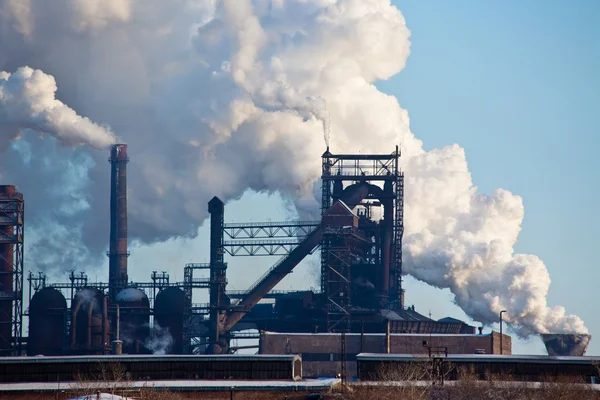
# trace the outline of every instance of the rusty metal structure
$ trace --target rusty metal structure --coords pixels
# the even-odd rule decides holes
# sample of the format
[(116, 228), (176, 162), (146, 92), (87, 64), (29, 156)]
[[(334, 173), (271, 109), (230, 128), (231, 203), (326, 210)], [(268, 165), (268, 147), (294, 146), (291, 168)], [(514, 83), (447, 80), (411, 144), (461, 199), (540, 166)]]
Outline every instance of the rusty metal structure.
[(71, 313), (70, 348), (70, 354), (95, 354), (100, 355), (105, 353), (109, 344), (108, 336), (109, 332), (109, 326), (107, 298), (101, 290), (94, 288), (86, 287), (77, 292), (72, 302)]
[(16, 355), (20, 353), (21, 347), (23, 311), (23, 255), (24, 225), (24, 205), (23, 194), (17, 192), (15, 186), (3, 185), (0, 188), (0, 355)]
[[(258, 334), (245, 331), (252, 329), (279, 332), (349, 334), (358, 332), (375, 333), (416, 333), (469, 334), (476, 329), (458, 321), (434, 321), (405, 306), (402, 284), (402, 256), (404, 177), (399, 165), (400, 152), (397, 146), (390, 154), (334, 154), (327, 148), (321, 159), (322, 176), (321, 217), (318, 221), (294, 221), (259, 223), (225, 223), (225, 203), (215, 196), (208, 203), (210, 218), (210, 263), (187, 263), (184, 268), (183, 281), (171, 283), (168, 273), (153, 271), (149, 282), (129, 282), (127, 270), (128, 251), (127, 234), (127, 144), (117, 144), (110, 149), (110, 205), (109, 266), (108, 282), (90, 282), (85, 273), (71, 272), (67, 283), (49, 283), (43, 274), (29, 275), (30, 293), (28, 353), (49, 355), (86, 354), (108, 354), (122, 345), (123, 354), (202, 354), (225, 354), (249, 347), (236, 344), (237, 339), (258, 338)], [(228, 290), (226, 256), (282, 256), (246, 290)], [(305, 258), (317, 251), (321, 255), (320, 288), (288, 292), (274, 289)], [(20, 266), (9, 268), (3, 263), (2, 285), (10, 284), (5, 278), (10, 273), (12, 287), (16, 287), (14, 270), (22, 272), (22, 199), (21, 195), (21, 220), (21, 231), (17, 236), (18, 225), (2, 226), (5, 237), (20, 238)], [(55, 337), (62, 331), (62, 341), (38, 341), (45, 329), (51, 329)], [(197, 289), (208, 290), (208, 304), (199, 304), (192, 301)], [(11, 336), (16, 350), (21, 337), (20, 333)], [(345, 353), (345, 344), (331, 351)], [(9, 260), (14, 267), (16, 256)]]
[[(207, 325), (208, 336), (205, 345), (210, 353), (220, 353), (229, 351), (229, 340), (235, 336), (235, 331), (251, 327), (281, 331), (304, 332), (338, 332), (355, 331), (358, 325), (371, 331), (380, 331), (389, 318), (406, 321), (427, 321), (426, 317), (404, 308), (402, 281), (402, 253), (404, 177), (399, 167), (400, 152), (397, 147), (391, 154), (333, 154), (327, 149), (322, 156), (322, 213), (320, 221), (315, 221), (224, 224), (224, 203), (215, 197), (208, 203), (211, 217), (210, 298), (210, 316)], [(284, 256), (246, 291), (226, 292), (226, 265), (223, 255), (238, 256), (279, 255)], [(321, 254), (321, 290), (286, 293), (271, 292), (276, 285), (308, 255), (313, 253), (318, 247)], [(260, 307), (259, 301), (268, 296), (276, 298), (275, 307)], [(382, 209), (381, 216), (376, 219), (374, 209)]]
[[(374, 286), (378, 307), (404, 309), (402, 282), (402, 239), (404, 227), (403, 205), (404, 201), (404, 176), (399, 167), (400, 151), (397, 145), (395, 151), (389, 154), (332, 154), (328, 148), (322, 156), (322, 200), (321, 209), (324, 214), (335, 199), (341, 199), (349, 207), (356, 210), (360, 217), (357, 229), (372, 243), (368, 252), (362, 259), (362, 268), (358, 266), (352, 268), (355, 272), (353, 279), (369, 282)], [(330, 240), (324, 240), (321, 247), (321, 292), (329, 293), (328, 286), (331, 280), (328, 276), (331, 270), (329, 253), (331, 245)], [(373, 209), (383, 207), (383, 218), (376, 222), (372, 216)], [(351, 276), (345, 276), (349, 281)]]
[(110, 234), (109, 251), (107, 254), (109, 258), (109, 296), (113, 301), (118, 291), (126, 286), (128, 281), (127, 268), (127, 259), (129, 255), (127, 247), (127, 179), (126, 166), (129, 161), (126, 144), (116, 144), (111, 149), (111, 156), (109, 160), (111, 167), (110, 222)]
[(116, 339), (123, 341), (123, 352), (133, 354), (141, 354), (149, 352), (146, 346), (150, 336), (150, 309), (149, 298), (143, 290), (131, 287), (123, 289), (116, 294), (115, 302), (119, 309), (119, 337)]

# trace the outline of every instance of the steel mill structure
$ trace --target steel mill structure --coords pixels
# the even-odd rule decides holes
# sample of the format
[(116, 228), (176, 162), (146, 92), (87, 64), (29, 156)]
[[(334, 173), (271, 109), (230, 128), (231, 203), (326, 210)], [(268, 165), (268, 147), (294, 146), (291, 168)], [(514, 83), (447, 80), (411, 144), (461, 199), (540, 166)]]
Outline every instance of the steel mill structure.
[[(127, 144), (116, 144), (110, 148), (110, 218), (108, 282), (91, 282), (84, 272), (70, 271), (68, 283), (49, 282), (43, 273), (28, 273), (29, 292), (28, 307), (23, 309), (23, 195), (12, 186), (0, 186), (0, 354), (5, 355), (55, 356), (68, 355), (144, 354), (231, 354), (242, 348), (260, 348), (261, 353), (300, 354), (308, 361), (341, 361), (343, 377), (346, 361), (355, 363), (357, 352), (363, 352), (366, 340), (369, 349), (400, 351), (401, 346), (393, 343), (411, 343), (411, 351), (432, 352), (432, 345), (414, 345), (436, 337), (435, 346), (458, 351), (510, 354), (510, 339), (498, 346), (494, 335), (485, 337), (472, 326), (451, 318), (433, 320), (405, 305), (402, 283), (402, 241), (404, 225), (404, 176), (400, 168), (400, 152), (397, 146), (390, 154), (334, 154), (327, 148), (321, 159), (322, 180), (321, 217), (318, 221), (293, 221), (258, 223), (225, 223), (226, 209), (222, 200), (214, 196), (208, 203), (210, 218), (210, 262), (206, 264), (191, 263), (184, 266), (183, 281), (172, 282), (166, 272), (153, 271), (148, 282), (133, 282), (128, 279), (127, 212), (127, 166), (129, 162)], [(228, 290), (226, 257), (281, 256), (276, 262), (246, 290)], [(306, 257), (320, 251), (320, 289), (279, 292), (274, 287)], [(554, 335), (552, 352), (584, 351), (590, 338), (558, 338)], [(194, 303), (194, 295), (198, 289), (208, 290), (209, 304)], [(240, 338), (258, 339), (247, 347), (236, 344)], [(28, 317), (28, 335), (22, 332), (23, 316)], [(294, 340), (280, 335), (293, 335)]]
[(24, 229), (24, 205), (23, 194), (17, 192), (15, 186), (4, 185), (0, 187), (0, 355), (9, 355), (19, 351), (21, 347), (23, 308), (23, 251)]

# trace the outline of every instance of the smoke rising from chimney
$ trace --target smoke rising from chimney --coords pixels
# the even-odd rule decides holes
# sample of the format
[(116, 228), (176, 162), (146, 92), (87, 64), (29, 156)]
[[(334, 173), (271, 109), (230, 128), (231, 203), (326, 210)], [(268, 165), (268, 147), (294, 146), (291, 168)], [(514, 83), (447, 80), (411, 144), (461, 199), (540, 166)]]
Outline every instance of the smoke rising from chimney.
[[(323, 135), (337, 152), (388, 152), (401, 143), (406, 178), (405, 271), (420, 280), (452, 291), (458, 304), (473, 319), (488, 324), (496, 322), (499, 310), (508, 309), (505, 317), (521, 334), (587, 332), (582, 320), (559, 307), (548, 307), (546, 299), (551, 278), (539, 257), (513, 253), (525, 211), (520, 197), (500, 188), (489, 195), (478, 192), (471, 179), (463, 149), (456, 144), (427, 152), (411, 131), (408, 114), (393, 97), (378, 91), (373, 82), (388, 79), (403, 70), (410, 51), (409, 32), (402, 14), (387, 0), (245, 0), (111, 1), (112, 13), (90, 9), (85, 14), (67, 11), (79, 1), (65, 0), (59, 3), (31, 0), (27, 18), (0, 11), (6, 39), (0, 43), (0, 69), (12, 70), (21, 65), (32, 65), (53, 73), (61, 85), (60, 98), (94, 120), (106, 121), (120, 134), (135, 154), (136, 165), (129, 170), (129, 236), (145, 243), (195, 235), (198, 226), (206, 217), (205, 204), (213, 195), (225, 199), (239, 198), (245, 190), (277, 192), (294, 201), (301, 216), (319, 214), (314, 192), (320, 172), (319, 156), (324, 149)], [(106, 236), (95, 231), (107, 219), (106, 162), (90, 152), (80, 182), (74, 195), (86, 198), (87, 204), (67, 222), (81, 227), (82, 235), (74, 235), (94, 254), (102, 252)], [(85, 137), (77, 136), (67, 125), (34, 125), (26, 112), (9, 125), (48, 131), (60, 140), (80, 142), (95, 137), (90, 143), (100, 148), (115, 142), (89, 121), (83, 122)], [(14, 143), (10, 154), (43, 156), (49, 147), (39, 145), (35, 138), (24, 137), (26, 145)], [(0, 163), (0, 171), (10, 180), (26, 162)], [(52, 193), (48, 201), (64, 202), (66, 193)], [(46, 181), (65, 179), (64, 172), (57, 169)], [(53, 79), (44, 92), (55, 102)], [(66, 229), (65, 218), (53, 221)], [(49, 164), (62, 162), (49, 158)], [(28, 192), (23, 178), (22, 190)]]

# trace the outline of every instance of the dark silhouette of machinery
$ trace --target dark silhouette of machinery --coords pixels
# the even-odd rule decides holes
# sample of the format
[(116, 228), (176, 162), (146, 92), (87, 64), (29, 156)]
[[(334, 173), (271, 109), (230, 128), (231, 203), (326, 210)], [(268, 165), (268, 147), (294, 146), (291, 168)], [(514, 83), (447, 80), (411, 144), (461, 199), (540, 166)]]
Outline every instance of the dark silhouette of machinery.
[(58, 290), (50, 287), (46, 287), (36, 292), (31, 301), (29, 307), (29, 329), (30, 333), (29, 338), (28, 355), (40, 355), (57, 356), (63, 354), (64, 343), (67, 336), (65, 331), (67, 318), (67, 303), (63, 294)]
[[(108, 283), (89, 281), (84, 273), (70, 272), (68, 283), (47, 283), (44, 275), (29, 274), (30, 289), (29, 308), (25, 314), (21, 307), (22, 277), (23, 196), (12, 187), (0, 186), (0, 352), (22, 354), (21, 344), (26, 343), (28, 355), (105, 354), (115, 351), (129, 354), (150, 353), (188, 354), (193, 353), (223, 354), (247, 347), (233, 344), (233, 338), (259, 338), (257, 333), (241, 332), (250, 329), (304, 333), (419, 333), (455, 334), (474, 333), (475, 329), (457, 320), (432, 320), (405, 306), (402, 284), (402, 240), (404, 225), (404, 177), (399, 167), (400, 152), (398, 148), (390, 154), (333, 154), (328, 149), (322, 156), (321, 218), (317, 221), (294, 221), (259, 223), (225, 223), (225, 204), (216, 196), (207, 204), (210, 215), (210, 264), (189, 263), (184, 267), (183, 282), (171, 282), (167, 273), (152, 272), (150, 283), (128, 281), (127, 212), (127, 144), (118, 144), (111, 147), (110, 224)], [(278, 255), (283, 257), (246, 290), (228, 290), (226, 256)], [(320, 288), (285, 292), (275, 290), (277, 284), (307, 256), (318, 250), (321, 256)], [(209, 289), (209, 304), (193, 303), (195, 289)], [(21, 319), (24, 314), (29, 316), (29, 337), (21, 335)], [(274, 303), (259, 303), (266, 298), (274, 299)]]
[[(460, 324), (439, 323), (404, 308), (401, 275), (401, 243), (403, 228), (403, 176), (399, 168), (400, 150), (380, 155), (353, 154), (333, 155), (328, 148), (322, 157), (322, 213), (320, 221), (308, 221), (259, 224), (224, 224), (225, 204), (216, 196), (209, 202), (210, 222), (210, 264), (186, 264), (183, 282), (170, 282), (168, 274), (152, 272), (152, 282), (129, 282), (127, 271), (127, 180), (126, 167), (129, 160), (126, 145), (118, 144), (111, 148), (109, 271), (108, 283), (90, 283), (84, 273), (70, 272), (70, 282), (47, 284), (44, 274), (29, 277), (31, 291), (28, 354), (104, 354), (110, 352), (114, 341), (121, 343), (123, 353), (165, 352), (178, 354), (195, 352), (224, 353), (234, 351), (241, 346), (231, 346), (231, 339), (251, 336), (238, 334), (240, 330), (250, 328), (297, 332), (342, 332), (360, 329), (378, 333), (386, 329), (388, 320), (395, 318), (397, 330), (459, 332)], [(233, 255), (280, 255), (284, 256), (246, 291), (227, 291), (225, 254)], [(319, 291), (273, 292), (274, 287), (305, 258), (319, 247), (321, 254), (321, 287)], [(209, 289), (209, 304), (197, 304), (192, 301), (193, 289)], [(52, 339), (38, 340), (48, 329), (53, 332)], [(265, 297), (275, 298), (275, 304), (258, 304)], [(208, 270), (208, 277), (197, 277), (203, 270)]]

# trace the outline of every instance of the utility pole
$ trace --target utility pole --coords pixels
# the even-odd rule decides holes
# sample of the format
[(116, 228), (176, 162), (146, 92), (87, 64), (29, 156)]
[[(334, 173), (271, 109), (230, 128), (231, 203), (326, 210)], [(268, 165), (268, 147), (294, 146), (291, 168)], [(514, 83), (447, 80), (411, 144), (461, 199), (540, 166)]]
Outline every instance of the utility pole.
[(341, 384), (341, 392), (345, 392), (347, 378), (346, 373), (347, 375), (347, 367), (346, 344), (346, 338), (347, 320), (347, 316), (344, 316), (341, 322), (341, 370), (340, 374)]

